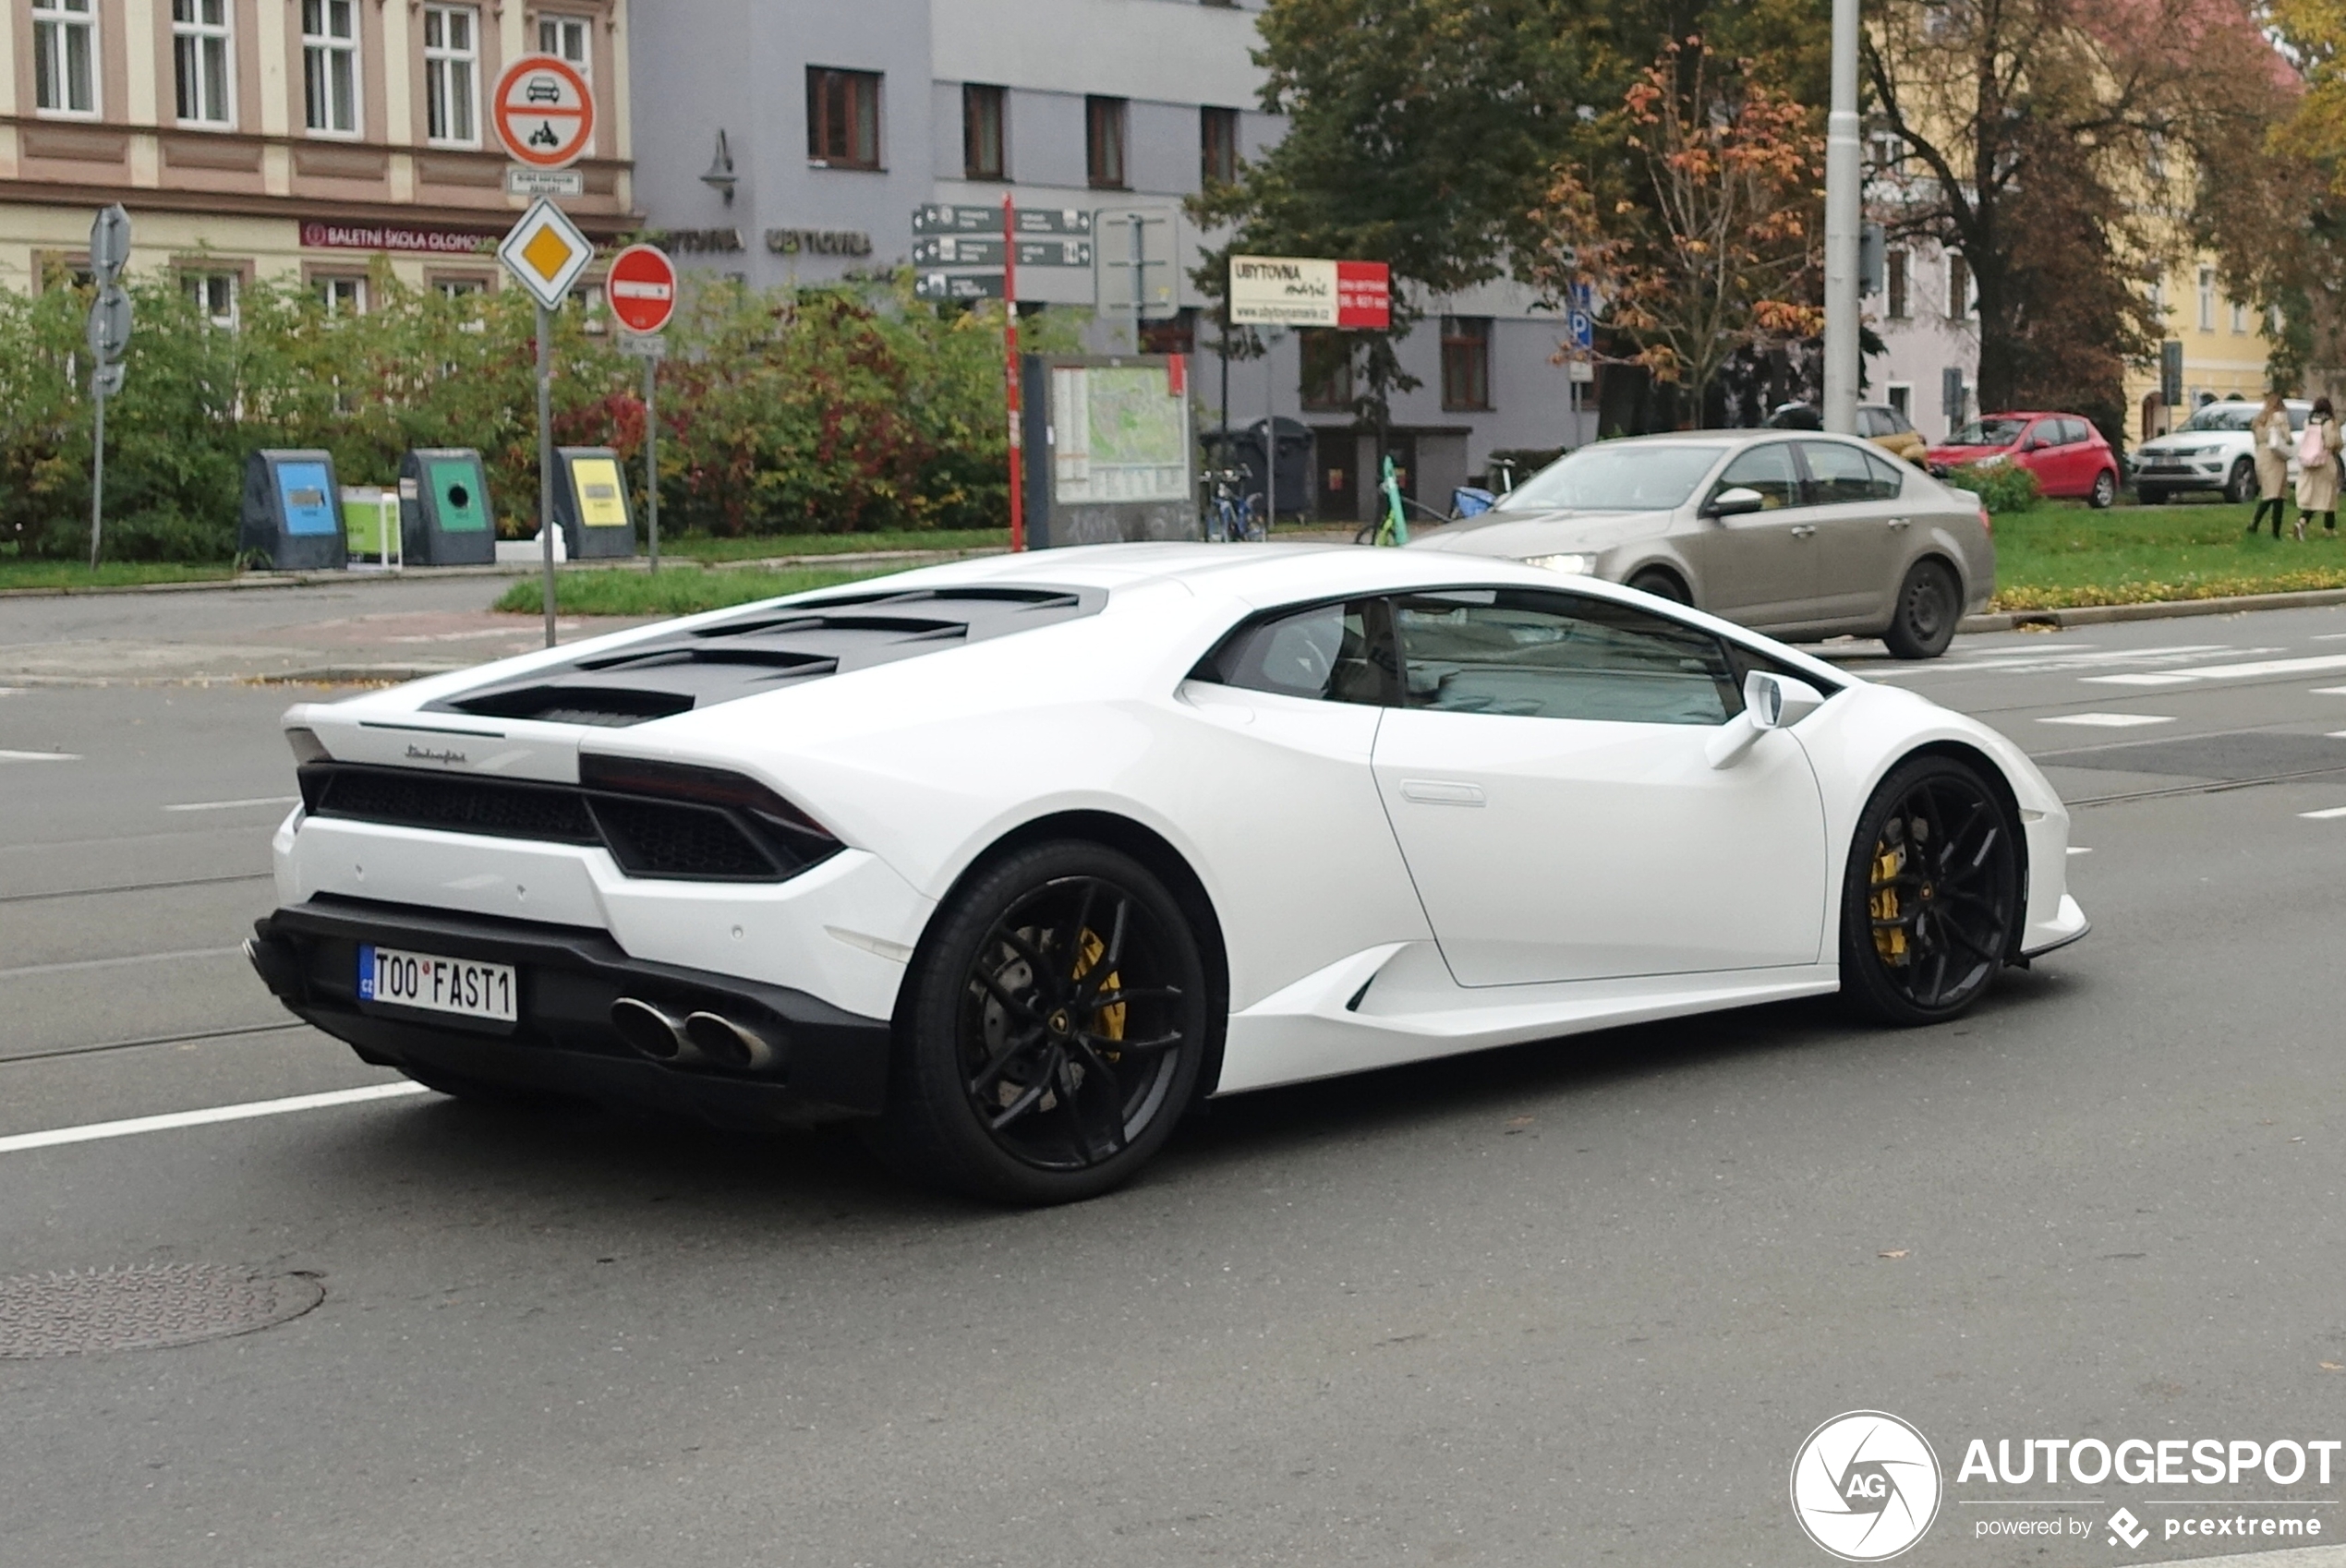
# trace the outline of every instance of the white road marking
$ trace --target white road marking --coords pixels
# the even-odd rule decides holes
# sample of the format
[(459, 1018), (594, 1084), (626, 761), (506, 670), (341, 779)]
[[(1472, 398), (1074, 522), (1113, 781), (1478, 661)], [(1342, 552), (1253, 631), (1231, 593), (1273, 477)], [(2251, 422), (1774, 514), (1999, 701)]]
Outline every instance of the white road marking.
[(2346, 633), (2339, 633), (2316, 634), (2311, 640), (2322, 641), (2327, 640), (2346, 640)]
[(64, 961), (0, 969), (0, 979), (78, 971), (152, 962), (163, 962), (223, 957), (241, 952), (238, 947), (210, 947), (80, 960)]
[(2326, 820), (2346, 817), (2346, 806), (2306, 812), (2298, 814), (2302, 818), (2315, 820)]
[(2175, 721), (2171, 716), (2090, 712), (2078, 714), (2040, 718), (2038, 723), (2118, 729), (2163, 724)]
[(2123, 685), (2159, 686), (2190, 682), (2195, 677), (2188, 673), (2170, 671), (2166, 672), (2142, 672), (2081, 677), (2081, 683), (2092, 683)]
[(2197, 667), (2183, 672), (2194, 680), (2255, 679), (2273, 675), (2305, 673), (2320, 670), (2346, 669), (2346, 653)]
[(0, 1138), (0, 1153), (5, 1153), (212, 1124), (359, 1104), (429, 1092), (422, 1084), (407, 1081), (378, 1085), (53, 1129)]
[(183, 813), (293, 804), (299, 797), (264, 797), (179, 803), (164, 805), (162, 809), (170, 813)]
[(2346, 695), (2346, 686), (2330, 687), (2311, 689), (2311, 694)]
[(82, 760), (79, 754), (44, 752), (0, 750), (0, 763), (23, 762), (69, 762)]

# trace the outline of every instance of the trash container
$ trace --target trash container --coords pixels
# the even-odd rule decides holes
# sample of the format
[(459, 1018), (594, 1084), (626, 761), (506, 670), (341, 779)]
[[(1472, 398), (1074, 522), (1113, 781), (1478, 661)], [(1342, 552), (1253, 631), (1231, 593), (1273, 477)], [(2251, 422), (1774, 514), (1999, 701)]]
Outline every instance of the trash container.
[(558, 448), (555, 513), (571, 560), (633, 556), (635, 552), (635, 538), (623, 472), (616, 452), (610, 448)]
[(403, 455), (399, 472), (399, 509), (405, 557), (408, 563), (429, 565), (483, 564), (495, 561), (495, 538), (485, 465), (474, 449), (415, 449)]
[[(1276, 509), (1279, 516), (1309, 515), (1313, 507), (1313, 432), (1300, 421), (1282, 416), (1276, 420), (1277, 455)], [(1227, 430), (1217, 428), (1204, 432), (1201, 439), (1210, 466), (1234, 466), (1245, 474), (1240, 495), (1264, 493), (1267, 506), (1274, 492), (1264, 485), (1265, 419), (1260, 419)]]
[(274, 570), (342, 569), (347, 566), (347, 546), (338, 505), (339, 490), (330, 452), (321, 450), (262, 449), (248, 453), (237, 546), (240, 557), (262, 562)]

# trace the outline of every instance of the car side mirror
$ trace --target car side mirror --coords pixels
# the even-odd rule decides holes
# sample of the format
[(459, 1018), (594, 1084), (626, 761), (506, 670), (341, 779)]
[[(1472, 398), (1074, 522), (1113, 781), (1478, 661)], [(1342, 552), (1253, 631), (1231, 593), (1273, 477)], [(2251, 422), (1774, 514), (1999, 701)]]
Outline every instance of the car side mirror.
[(1723, 769), (1738, 764), (1766, 731), (1793, 727), (1822, 706), (1826, 698), (1811, 685), (1790, 677), (1755, 669), (1747, 676), (1744, 687), (1745, 711), (1718, 730), (1707, 747), (1707, 758), (1713, 769)]
[(1725, 488), (1715, 494), (1702, 509), (1702, 516), (1716, 518), (1749, 513), (1763, 510), (1766, 504), (1765, 497), (1755, 489), (1741, 486)]

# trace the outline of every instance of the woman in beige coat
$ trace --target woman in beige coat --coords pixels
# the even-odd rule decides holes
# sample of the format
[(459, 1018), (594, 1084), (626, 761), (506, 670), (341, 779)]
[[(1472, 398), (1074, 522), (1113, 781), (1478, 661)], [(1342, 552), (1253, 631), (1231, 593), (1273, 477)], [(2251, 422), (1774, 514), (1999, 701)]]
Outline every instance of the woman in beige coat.
[[(2327, 531), (2334, 536), (2340, 483), (2341, 436), (2330, 400), (2326, 396), (2316, 400), (2299, 448), (2301, 469), (2296, 493), (2299, 514), (2294, 529), (2296, 538), (2304, 539), (2306, 517), (2320, 513)], [(2319, 457), (2307, 458), (2307, 452), (2318, 449)]]
[(2263, 408), (2249, 427), (2260, 498), (2246, 532), (2252, 537), (2258, 533), (2267, 510), (2271, 513), (2273, 538), (2280, 538), (2287, 503), (2289, 457), (2294, 438), (2282, 396), (2278, 391), (2267, 396)]

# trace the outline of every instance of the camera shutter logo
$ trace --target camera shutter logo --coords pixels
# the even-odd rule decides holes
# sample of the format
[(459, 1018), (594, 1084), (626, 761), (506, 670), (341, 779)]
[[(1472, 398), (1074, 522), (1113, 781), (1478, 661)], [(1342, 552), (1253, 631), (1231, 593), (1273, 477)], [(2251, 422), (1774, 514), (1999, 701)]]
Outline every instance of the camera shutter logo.
[(1941, 1472), (1930, 1445), (1918, 1430), (1899, 1417), (1879, 1411), (1855, 1411), (1832, 1418), (1814, 1430), (1800, 1447), (1791, 1472), (1791, 1498), (1796, 1517), (1811, 1540), (1832, 1556), (1852, 1562), (1881, 1562), (1904, 1552), (1927, 1532), (1941, 1502)]

